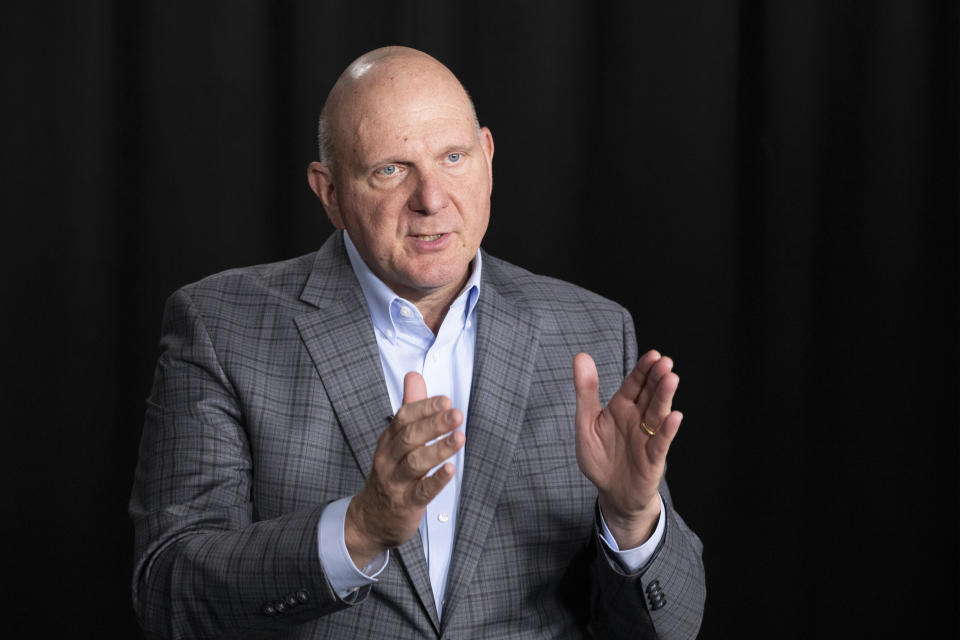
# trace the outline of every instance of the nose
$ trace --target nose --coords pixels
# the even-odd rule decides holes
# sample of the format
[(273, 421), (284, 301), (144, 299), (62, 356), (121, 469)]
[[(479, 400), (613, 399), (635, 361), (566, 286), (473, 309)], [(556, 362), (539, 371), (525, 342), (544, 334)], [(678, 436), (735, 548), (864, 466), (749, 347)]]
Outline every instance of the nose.
[(420, 172), (416, 186), (410, 197), (408, 206), (414, 211), (426, 215), (433, 215), (448, 206), (450, 202), (449, 196), (442, 182), (438, 177), (426, 172)]

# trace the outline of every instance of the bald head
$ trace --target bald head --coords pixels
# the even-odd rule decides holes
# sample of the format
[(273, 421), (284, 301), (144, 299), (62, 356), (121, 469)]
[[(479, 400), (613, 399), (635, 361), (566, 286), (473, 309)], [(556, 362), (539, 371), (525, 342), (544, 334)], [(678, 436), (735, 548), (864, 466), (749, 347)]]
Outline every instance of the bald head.
[(436, 331), (439, 322), (466, 281), (489, 221), (494, 147), (491, 131), (478, 127), (475, 111), (467, 93), (450, 70), (423, 52), (392, 46), (365, 54), (352, 63), (337, 80), (327, 99), (320, 124), (321, 162), (311, 162), (306, 175), (311, 189), (316, 193), (334, 227), (345, 231), (364, 262), (378, 278), (399, 295), (417, 305), (429, 326)]
[(389, 105), (399, 99), (409, 98), (417, 93), (452, 102), (461, 101), (464, 108), (468, 110), (478, 132), (480, 128), (473, 103), (463, 86), (450, 70), (436, 59), (421, 51), (407, 47), (391, 46), (373, 50), (360, 56), (345, 69), (329, 92), (318, 121), (318, 137), (320, 161), (331, 166), (343, 144), (350, 144), (358, 122), (377, 108)]

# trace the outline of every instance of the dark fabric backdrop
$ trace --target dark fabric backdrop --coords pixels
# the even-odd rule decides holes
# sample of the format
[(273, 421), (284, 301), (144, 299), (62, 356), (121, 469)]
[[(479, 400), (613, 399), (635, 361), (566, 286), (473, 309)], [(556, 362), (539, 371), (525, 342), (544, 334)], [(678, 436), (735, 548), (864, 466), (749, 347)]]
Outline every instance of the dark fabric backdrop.
[(3, 212), (3, 391), (4, 581), (8, 588), (5, 629), (64, 637), (138, 637), (130, 603), (131, 529), (125, 513), (165, 298), (177, 287), (224, 268), (287, 258), (317, 249), (332, 229), (305, 181), (305, 165), (315, 157), (314, 118), (341, 68), (365, 50), (393, 42), (423, 48), (451, 67), (468, 88), (497, 142), (492, 224), (484, 245), (490, 252), (541, 273), (570, 280), (624, 303), (635, 315), (640, 343), (674, 355), (682, 382), (677, 404), (687, 416), (670, 456), (670, 479), (678, 508), (705, 542), (708, 596), (703, 638), (953, 637), (958, 633), (958, 177), (960, 169), (958, 8), (956, 2), (878, 1), (732, 2), (137, 2), (4, 3), (0, 9), (3, 135), (0, 207)]

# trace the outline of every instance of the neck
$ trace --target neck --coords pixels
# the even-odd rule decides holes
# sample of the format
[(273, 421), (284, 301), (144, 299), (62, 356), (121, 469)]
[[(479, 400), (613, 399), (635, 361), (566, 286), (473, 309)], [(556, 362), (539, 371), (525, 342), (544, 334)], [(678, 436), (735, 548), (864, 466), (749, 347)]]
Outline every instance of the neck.
[(473, 268), (471, 263), (462, 279), (454, 285), (445, 287), (426, 293), (414, 290), (406, 291), (401, 291), (394, 289), (394, 292), (413, 303), (420, 312), (423, 317), (424, 322), (436, 336), (450, 307), (469, 279)]
[(443, 305), (426, 305), (421, 302), (415, 304), (422, 315), (425, 323), (436, 336), (452, 303), (452, 300)]

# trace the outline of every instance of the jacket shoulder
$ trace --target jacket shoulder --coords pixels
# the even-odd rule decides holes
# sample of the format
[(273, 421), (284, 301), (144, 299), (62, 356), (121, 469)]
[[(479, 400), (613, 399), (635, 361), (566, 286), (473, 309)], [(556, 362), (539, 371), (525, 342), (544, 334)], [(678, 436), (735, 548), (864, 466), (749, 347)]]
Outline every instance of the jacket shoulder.
[(485, 253), (483, 266), (485, 277), (508, 297), (512, 297), (538, 312), (547, 312), (552, 313), (559, 309), (592, 309), (601, 314), (612, 314), (619, 317), (629, 314), (620, 304), (575, 284), (551, 277), (533, 273), (521, 267)]
[(186, 297), (202, 312), (214, 312), (225, 307), (249, 307), (276, 306), (297, 309), (304, 307), (299, 298), (315, 262), (317, 252), (278, 262), (228, 269), (181, 287), (170, 298)]

